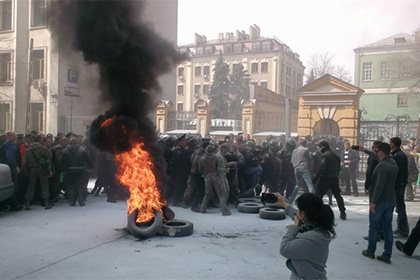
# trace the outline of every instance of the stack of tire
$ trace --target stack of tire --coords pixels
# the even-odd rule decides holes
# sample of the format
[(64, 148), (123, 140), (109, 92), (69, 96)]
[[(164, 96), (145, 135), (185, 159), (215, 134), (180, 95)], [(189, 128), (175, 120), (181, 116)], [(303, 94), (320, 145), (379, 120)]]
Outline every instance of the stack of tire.
[(163, 220), (162, 214), (158, 211), (155, 211), (155, 216), (153, 220), (148, 223), (144, 224), (137, 224), (135, 220), (138, 214), (138, 209), (136, 209), (129, 215), (127, 228), (130, 233), (135, 237), (143, 239), (151, 237), (157, 234), (170, 237), (181, 237), (188, 236), (193, 234), (193, 224), (188, 221), (173, 219), (175, 218), (175, 214), (169, 207), (165, 206), (162, 210), (167, 220), (165, 223)]
[(284, 210), (277, 207), (272, 207), (268, 206), (267, 208), (264, 204), (262, 204), (259, 198), (242, 198), (240, 199), (241, 203), (238, 204), (237, 208), (239, 212), (246, 213), (259, 213), (259, 217), (263, 219), (274, 220), (281, 220), (285, 219), (285, 214)]

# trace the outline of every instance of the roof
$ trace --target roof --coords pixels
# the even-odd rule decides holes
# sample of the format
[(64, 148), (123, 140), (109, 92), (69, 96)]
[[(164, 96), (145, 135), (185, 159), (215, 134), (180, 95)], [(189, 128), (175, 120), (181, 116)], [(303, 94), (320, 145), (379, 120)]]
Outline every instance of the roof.
[[(397, 46), (408, 45), (414, 43), (414, 38), (415, 37), (410, 34), (406, 33), (397, 33), (397, 34), (375, 42), (365, 45), (355, 49), (368, 48), (389, 47), (393, 46)], [(401, 39), (401, 40), (398, 39), (402, 38)]]
[(313, 91), (319, 88), (323, 85), (327, 84), (331, 84), (338, 88), (340, 88), (344, 91), (349, 92), (358, 92), (356, 93), (361, 94), (365, 91), (364, 90), (355, 86), (355, 85), (351, 84), (339, 79), (336, 77), (329, 74), (325, 74), (325, 75), (309, 83), (303, 87), (297, 90), (297, 93), (301, 94)]

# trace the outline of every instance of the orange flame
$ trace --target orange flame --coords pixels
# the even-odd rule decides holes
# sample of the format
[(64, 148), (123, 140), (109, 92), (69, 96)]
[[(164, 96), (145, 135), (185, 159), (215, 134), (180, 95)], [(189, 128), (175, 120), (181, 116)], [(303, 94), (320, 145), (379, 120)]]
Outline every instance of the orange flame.
[(109, 125), (114, 118), (109, 118), (107, 119), (101, 124), (101, 128), (103, 128)]
[(121, 153), (116, 155), (115, 159), (118, 166), (116, 177), (121, 184), (128, 188), (131, 194), (127, 202), (128, 206), (127, 215), (128, 217), (134, 209), (139, 209), (139, 213), (136, 222), (139, 223), (144, 223), (149, 221), (154, 218), (154, 210), (162, 211), (162, 207), (166, 205), (166, 201), (161, 200), (160, 193), (158, 189), (156, 179), (153, 170), (153, 163), (151, 157), (144, 147), (144, 143), (135, 143), (130, 151)]

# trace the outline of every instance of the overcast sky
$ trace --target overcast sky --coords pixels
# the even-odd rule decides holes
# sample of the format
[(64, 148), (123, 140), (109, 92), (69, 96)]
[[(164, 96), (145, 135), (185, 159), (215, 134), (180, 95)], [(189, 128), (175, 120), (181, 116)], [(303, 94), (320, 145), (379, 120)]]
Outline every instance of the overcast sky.
[(208, 40), (216, 39), (219, 33), (242, 31), (249, 33), (249, 26), (255, 24), (261, 28), (261, 36), (268, 37), (275, 36), (290, 47), (294, 52), (298, 53), (304, 66), (312, 54), (328, 52), (335, 55), (335, 64), (343, 66), (354, 76), (354, 54), (353, 49), (385, 38), (402, 32), (411, 34), (416, 28), (420, 27), (420, 0), (179, 0), (178, 19), (178, 45), (193, 43), (195, 33), (206, 36)]

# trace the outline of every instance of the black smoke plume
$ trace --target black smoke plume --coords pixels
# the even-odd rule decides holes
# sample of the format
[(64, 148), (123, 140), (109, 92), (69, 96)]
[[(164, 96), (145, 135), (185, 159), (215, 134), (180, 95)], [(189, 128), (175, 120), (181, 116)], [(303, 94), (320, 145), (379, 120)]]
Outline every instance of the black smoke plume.
[[(157, 141), (157, 135), (154, 124), (146, 117), (154, 107), (155, 97), (161, 90), (158, 80), (159, 76), (173, 69), (184, 57), (180, 55), (172, 44), (154, 33), (148, 25), (142, 23), (143, 1), (86, 1), (53, 1), (49, 7), (49, 25), (54, 37), (69, 43), (77, 51), (81, 51), (86, 62), (98, 65), (100, 75), (99, 88), (102, 93), (101, 100), (110, 101), (113, 107), (93, 121), (90, 133), (90, 141), (101, 150), (105, 150), (117, 154), (131, 149), (132, 140), (140, 140), (145, 143), (145, 148), (154, 159), (155, 163), (155, 175), (158, 180), (158, 184), (161, 188), (164, 182), (166, 168), (161, 149)], [(101, 127), (104, 121), (112, 117), (112, 121), (105, 127)]]

